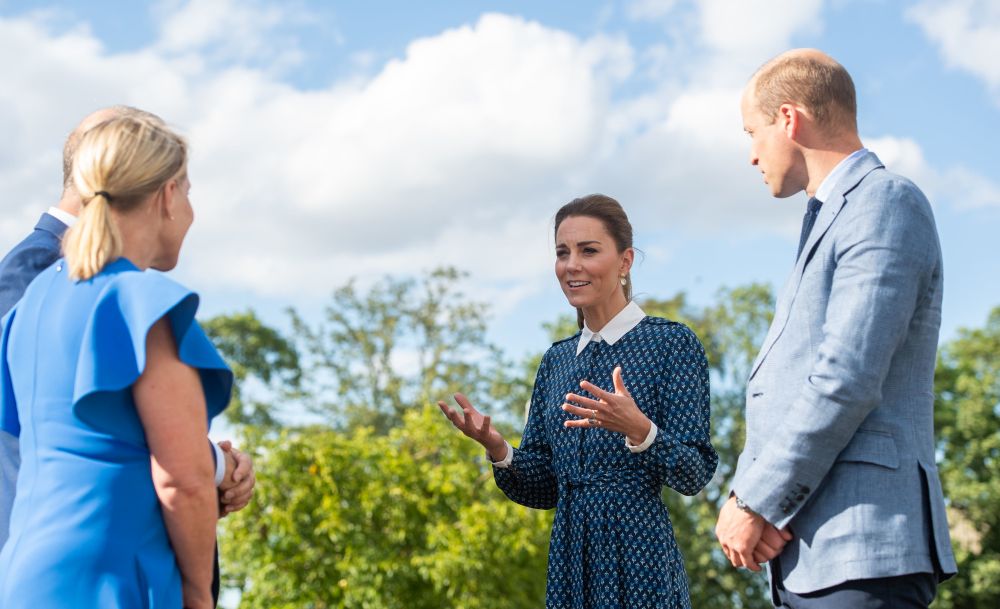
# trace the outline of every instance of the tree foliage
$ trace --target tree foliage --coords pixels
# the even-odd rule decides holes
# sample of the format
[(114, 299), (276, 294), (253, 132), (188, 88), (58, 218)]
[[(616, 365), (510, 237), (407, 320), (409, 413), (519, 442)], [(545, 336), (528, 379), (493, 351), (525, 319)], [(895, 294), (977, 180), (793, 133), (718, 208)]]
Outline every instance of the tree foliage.
[(949, 516), (959, 573), (955, 579), (941, 586), (935, 608), (966, 609), (1000, 606), (1000, 306), (991, 311), (984, 329), (961, 329), (958, 337), (941, 350), (935, 376), (936, 414), (935, 425), (938, 435), (939, 470), (946, 497), (949, 501)]
[(486, 305), (469, 301), (458, 287), (464, 275), (451, 267), (432, 271), (418, 280), (387, 277), (363, 293), (353, 281), (335, 291), (332, 303), (325, 309), (325, 320), (314, 328), (293, 312), (294, 328), (308, 356), (307, 369), (314, 411), (324, 414), (331, 423), (340, 427), (370, 426), (381, 434), (398, 425), (403, 414), (416, 405), (430, 403), (461, 390), (473, 400), (499, 404), (502, 411), (513, 412), (523, 409), (531, 384), (512, 372), (513, 367), (486, 337)]
[(202, 327), (229, 364), (235, 376), (233, 399), (225, 412), (229, 422), (242, 425), (252, 425), (269, 429), (279, 428), (282, 405), (300, 395), (302, 373), (298, 351), (294, 344), (274, 329), (264, 324), (252, 310), (246, 312), (217, 316), (201, 322)]
[(243, 590), (241, 607), (275, 609), (320, 609), (343, 607), (372, 609), (511, 608), (537, 607), (544, 596), (545, 569), (551, 514), (521, 507), (506, 499), (493, 483), (492, 474), (476, 446), (455, 432), (435, 407), (404, 412), (399, 425), (383, 436), (364, 426), (342, 431), (319, 426), (284, 431), (278, 438), (260, 439), (256, 498), (247, 509), (228, 517), (223, 535), (229, 560), (224, 565), (228, 584)]

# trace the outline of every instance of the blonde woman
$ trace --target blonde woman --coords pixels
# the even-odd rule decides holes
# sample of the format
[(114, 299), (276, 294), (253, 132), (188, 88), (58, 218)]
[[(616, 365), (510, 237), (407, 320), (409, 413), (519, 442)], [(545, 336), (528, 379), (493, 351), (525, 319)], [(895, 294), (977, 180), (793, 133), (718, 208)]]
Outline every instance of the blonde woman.
[(32, 608), (212, 607), (210, 588), (217, 508), (212, 459), (204, 444), (208, 422), (227, 405), (233, 377), (195, 321), (198, 296), (162, 275), (143, 271), (173, 269), (193, 215), (188, 195), (187, 148), (184, 140), (157, 121), (135, 116), (113, 118), (85, 133), (74, 158), (73, 179), (84, 205), (79, 220), (65, 236), (64, 258), (40, 274), (5, 320), (0, 346), (0, 428), (20, 437), (22, 461), (11, 522), (11, 536), (0, 554), (0, 605), (6, 609)]

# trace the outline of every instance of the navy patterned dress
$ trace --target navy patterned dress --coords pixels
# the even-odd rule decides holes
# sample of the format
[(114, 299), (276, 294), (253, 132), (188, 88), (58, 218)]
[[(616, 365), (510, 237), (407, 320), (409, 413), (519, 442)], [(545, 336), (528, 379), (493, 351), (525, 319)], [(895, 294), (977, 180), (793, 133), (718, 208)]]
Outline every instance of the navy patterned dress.
[[(709, 377), (704, 351), (695, 334), (682, 324), (648, 316), (611, 346), (604, 342), (590, 342), (579, 355), (575, 354), (579, 335), (555, 343), (545, 354), (538, 370), (527, 421), (520, 448), (514, 450), (509, 468), (493, 467), (497, 486), (513, 501), (532, 508), (556, 510), (549, 552), (546, 609), (603, 609), (690, 608), (687, 578), (666, 508), (659, 496), (664, 485), (689, 496), (697, 493), (711, 480), (719, 458), (710, 442)], [(563, 422), (573, 417), (561, 409), (568, 392), (581, 392), (579, 381), (585, 380), (613, 392), (612, 369), (621, 365), (625, 385), (639, 407), (659, 428), (654, 442), (647, 450), (634, 454), (625, 446), (623, 434), (600, 428), (565, 428)]]

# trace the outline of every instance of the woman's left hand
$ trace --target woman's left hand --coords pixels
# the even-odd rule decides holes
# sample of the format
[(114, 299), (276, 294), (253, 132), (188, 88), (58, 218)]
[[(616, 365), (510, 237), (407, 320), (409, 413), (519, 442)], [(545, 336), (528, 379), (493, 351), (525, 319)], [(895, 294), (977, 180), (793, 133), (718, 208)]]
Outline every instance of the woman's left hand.
[(593, 399), (572, 393), (566, 395), (567, 402), (562, 405), (563, 410), (581, 418), (564, 422), (565, 427), (580, 427), (603, 428), (626, 435), (633, 445), (640, 445), (649, 433), (651, 421), (638, 407), (626, 388), (622, 376), (621, 367), (616, 367), (612, 374), (615, 391), (611, 394), (587, 381), (581, 381), (580, 387), (598, 399)]

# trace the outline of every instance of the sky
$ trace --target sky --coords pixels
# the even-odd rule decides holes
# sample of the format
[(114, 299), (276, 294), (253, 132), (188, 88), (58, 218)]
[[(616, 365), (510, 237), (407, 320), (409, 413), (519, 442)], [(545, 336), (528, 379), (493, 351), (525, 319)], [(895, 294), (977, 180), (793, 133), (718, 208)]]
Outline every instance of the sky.
[(389, 274), (403, 278), (447, 264), (468, 271), (464, 293), (491, 306), (490, 338), (512, 355), (542, 351), (548, 344), (542, 324), (569, 310), (553, 274), (552, 220), (559, 206), (578, 196), (600, 191), (621, 201), (632, 221), (641, 255), (632, 275), (638, 296), (669, 297), (683, 290), (694, 304), (710, 304), (719, 289), (760, 281), (779, 288), (792, 266), (806, 196), (774, 200), (748, 160), (749, 140), (742, 130), (738, 97), (748, 77), (762, 62), (791, 47), (818, 47), (848, 68), (857, 86), (861, 138), (892, 170), (907, 176), (927, 193), (935, 209), (945, 260), (944, 340), (955, 336), (959, 327), (979, 327), (1000, 300), (1000, 160), (1000, 3), (995, 0), (661, 0), (542, 2), (167, 0), (152, 2), (61, 2), (0, 0), (0, 209), (0, 249), (7, 250), (29, 232), (40, 213), (59, 199), (62, 141), (78, 121), (95, 108), (123, 102), (157, 113), (188, 138), (195, 222), (173, 276), (202, 295), (202, 316), (254, 309), (270, 324), (287, 329), (287, 306), (317, 320), (332, 291), (352, 277), (367, 285)]

